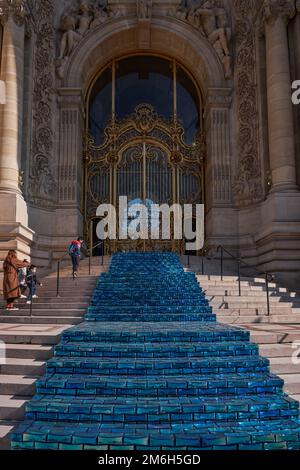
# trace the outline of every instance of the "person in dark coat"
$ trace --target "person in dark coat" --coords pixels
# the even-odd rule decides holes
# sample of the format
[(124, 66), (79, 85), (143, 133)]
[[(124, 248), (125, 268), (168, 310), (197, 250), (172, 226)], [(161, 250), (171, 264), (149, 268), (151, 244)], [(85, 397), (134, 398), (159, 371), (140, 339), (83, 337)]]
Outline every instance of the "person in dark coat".
[(18, 270), (25, 267), (29, 267), (29, 263), (26, 261), (22, 261), (17, 258), (16, 250), (10, 250), (3, 264), (4, 275), (3, 284), (3, 294), (5, 299), (7, 303), (7, 310), (18, 310), (14, 305), (15, 300), (20, 298), (21, 294), (21, 290), (19, 284)]

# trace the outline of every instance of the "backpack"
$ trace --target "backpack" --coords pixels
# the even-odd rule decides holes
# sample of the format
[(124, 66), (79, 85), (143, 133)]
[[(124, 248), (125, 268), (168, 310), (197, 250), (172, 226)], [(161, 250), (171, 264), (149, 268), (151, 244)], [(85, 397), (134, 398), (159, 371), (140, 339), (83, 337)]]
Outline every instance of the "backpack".
[(78, 245), (74, 243), (71, 243), (70, 247), (69, 245), (69, 252), (68, 250), (69, 255), (72, 255), (76, 253), (78, 249)]

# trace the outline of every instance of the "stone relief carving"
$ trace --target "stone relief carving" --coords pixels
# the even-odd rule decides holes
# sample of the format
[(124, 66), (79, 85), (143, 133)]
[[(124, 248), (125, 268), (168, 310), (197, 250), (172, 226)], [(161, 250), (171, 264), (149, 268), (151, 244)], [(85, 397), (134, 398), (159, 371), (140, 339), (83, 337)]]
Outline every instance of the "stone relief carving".
[(54, 8), (53, 0), (39, 0), (34, 2), (34, 7), (31, 12), (33, 16), (33, 29), (35, 33), (35, 62), (33, 96), (33, 111), (32, 158), (30, 168), (28, 187), (28, 196), (30, 201), (41, 206), (47, 207), (52, 205), (55, 200), (57, 189), (52, 163), (51, 164), (54, 146), (53, 139), (53, 114), (52, 109), (54, 89), (53, 90), (54, 83), (53, 62), (48, 58), (54, 56), (55, 44), (55, 31), (53, 26)]
[(147, 19), (151, 18), (152, 14), (152, 0), (137, 0), (137, 15), (139, 19)]
[(263, 17), (267, 22), (272, 24), (279, 16), (283, 17), (287, 20), (292, 19), (296, 12), (296, 5), (295, 0), (264, 0), (263, 7)]
[(236, 80), (239, 134), (238, 145), (239, 158), (236, 177), (233, 189), (235, 202), (237, 206), (246, 206), (261, 201), (264, 197), (262, 181), (262, 172), (260, 163), (258, 135), (258, 120), (256, 79), (255, 56), (255, 32), (254, 23), (251, 13), (254, 14), (255, 10), (255, 0), (250, 0), (247, 2), (241, 2), (238, 0), (233, 1), (236, 12), (236, 39), (237, 43), (236, 56)]
[(100, 26), (109, 20), (118, 17), (122, 15), (122, 12), (119, 8), (113, 11), (107, 7), (107, 2), (95, 2), (91, 0), (82, 0), (78, 9), (65, 12), (61, 19), (60, 31), (62, 31), (62, 35), (59, 50), (59, 55), (56, 61), (56, 68), (58, 77), (62, 79), (66, 64), (71, 54), (78, 44), (88, 32)]
[(198, 0), (191, 1), (183, 0), (179, 8), (175, 12), (175, 17), (191, 24), (205, 37), (214, 48), (223, 65), (224, 69), (225, 78), (229, 79), (232, 75), (231, 62), (231, 55), (229, 49), (232, 35), (232, 31), (230, 27), (227, 13), (222, 0)]

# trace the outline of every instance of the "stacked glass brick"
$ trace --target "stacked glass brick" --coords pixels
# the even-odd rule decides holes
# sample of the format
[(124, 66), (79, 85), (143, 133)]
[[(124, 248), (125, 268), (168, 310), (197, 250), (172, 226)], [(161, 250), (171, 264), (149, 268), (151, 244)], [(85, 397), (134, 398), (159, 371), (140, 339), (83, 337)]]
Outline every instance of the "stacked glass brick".
[(46, 374), (37, 384), (37, 393), (27, 407), (27, 418), (12, 435), (12, 449), (110, 450), (219, 449), (237, 450), (300, 449), (300, 422), (298, 418), (298, 403), (283, 393), (283, 380), (270, 373), (268, 360), (259, 356), (257, 346), (249, 341), (249, 333), (241, 329), (217, 323), (205, 296), (193, 273), (185, 273), (177, 256), (169, 253), (115, 254), (109, 272), (101, 275), (86, 317), (85, 322), (63, 333), (61, 343), (56, 347), (54, 359), (48, 361)]

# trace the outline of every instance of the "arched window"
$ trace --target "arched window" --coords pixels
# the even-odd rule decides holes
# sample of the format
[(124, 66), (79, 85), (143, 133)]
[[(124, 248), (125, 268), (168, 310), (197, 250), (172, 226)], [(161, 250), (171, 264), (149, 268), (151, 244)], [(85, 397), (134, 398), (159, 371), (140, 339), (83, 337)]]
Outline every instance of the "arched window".
[(148, 55), (138, 55), (116, 60), (101, 73), (92, 87), (89, 100), (89, 127), (97, 145), (102, 144), (104, 137), (104, 130), (114, 114), (118, 121), (130, 116), (139, 104), (144, 103), (152, 105), (158, 115), (170, 120), (176, 116), (182, 122), (185, 132), (185, 139), (188, 144), (193, 144), (201, 127), (201, 99), (197, 88), (191, 77), (181, 66), (171, 59)]

